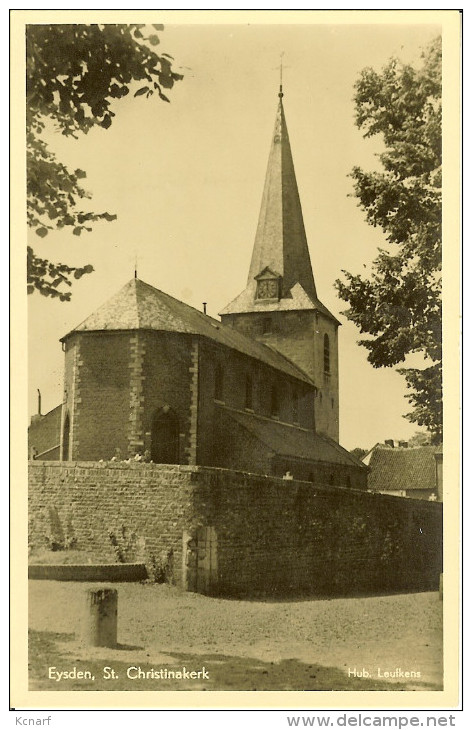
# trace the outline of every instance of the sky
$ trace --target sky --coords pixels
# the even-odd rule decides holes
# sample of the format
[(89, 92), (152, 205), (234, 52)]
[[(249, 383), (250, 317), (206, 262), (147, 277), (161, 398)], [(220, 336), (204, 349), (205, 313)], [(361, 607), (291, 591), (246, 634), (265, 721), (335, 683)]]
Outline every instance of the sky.
[(280, 53), (284, 53), (284, 106), (318, 297), (342, 322), (339, 333), (340, 396), (340, 443), (347, 448), (367, 448), (388, 438), (408, 440), (419, 428), (402, 417), (409, 410), (403, 378), (392, 369), (374, 369), (367, 361), (367, 351), (358, 345), (359, 331), (341, 314), (347, 305), (338, 298), (333, 284), (344, 270), (364, 274), (385, 240), (381, 231), (368, 226), (354, 196), (349, 174), (355, 164), (367, 170), (379, 169), (376, 155), (381, 149), (380, 139), (365, 140), (354, 122), (354, 83), (366, 65), (379, 70), (394, 55), (406, 62), (418, 63), (421, 49), (441, 31), (438, 25), (380, 25), (273, 25), (241, 23), (237, 25), (166, 25), (158, 50), (171, 54), (185, 77), (168, 93), (172, 103), (130, 95), (114, 104), (115, 118), (109, 130), (96, 129), (74, 141), (51, 129), (46, 136), (51, 148), (65, 165), (87, 171), (84, 187), (92, 194), (87, 209), (118, 214), (117, 221), (94, 223), (93, 232), (77, 237), (66, 231), (53, 232), (43, 240), (30, 231), (29, 240), (38, 255), (73, 265), (93, 264), (95, 272), (74, 283), (71, 303), (63, 303), (35, 294), (28, 298), (29, 415), (37, 412), (37, 388), (41, 389), (43, 414), (62, 401), (63, 355), (59, 338), (75, 327), (133, 277), (136, 259), (139, 278), (199, 309), (206, 300), (208, 313), (214, 316), (245, 287), (255, 233), (278, 98)]

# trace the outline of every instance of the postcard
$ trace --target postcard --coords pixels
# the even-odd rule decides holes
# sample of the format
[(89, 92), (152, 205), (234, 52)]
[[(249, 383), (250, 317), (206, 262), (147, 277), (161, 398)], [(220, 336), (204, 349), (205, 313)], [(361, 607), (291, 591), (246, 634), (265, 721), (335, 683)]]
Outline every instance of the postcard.
[(11, 13), (12, 92), (12, 509), (12, 707), (16, 709), (303, 708), (458, 708), (459, 698), (459, 512), (460, 11), (223, 11), (16, 10)]

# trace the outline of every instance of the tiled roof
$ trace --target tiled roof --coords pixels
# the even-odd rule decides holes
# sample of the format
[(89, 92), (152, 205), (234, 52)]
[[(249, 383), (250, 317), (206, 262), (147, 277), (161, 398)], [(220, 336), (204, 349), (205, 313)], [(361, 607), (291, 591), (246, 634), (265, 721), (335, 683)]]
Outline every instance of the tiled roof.
[(225, 415), (243, 427), (266, 446), (278, 455), (319, 462), (326, 462), (354, 466), (363, 467), (364, 465), (334, 441), (315, 432), (254, 414), (238, 411), (222, 406), (221, 409)]
[(368, 488), (373, 491), (427, 490), (432, 491), (436, 489), (436, 470), (434, 454), (439, 451), (437, 447), (427, 446), (412, 448), (390, 448), (378, 446), (374, 448), (370, 455), (369, 465), (371, 470), (368, 476)]
[(133, 278), (115, 295), (67, 335), (63, 339), (76, 332), (99, 331), (147, 330), (165, 331), (200, 335), (261, 361), (291, 376), (312, 384), (310, 378), (292, 362), (276, 351), (244, 335), (235, 329), (224, 325), (220, 322), (140, 280)]
[(42, 416), (33, 421), (28, 430), (28, 437), (29, 447), (35, 447), (38, 456), (60, 444), (60, 434), (62, 405), (59, 405)]
[(220, 312), (221, 316), (228, 314), (255, 312), (289, 311), (294, 310), (299, 311), (306, 310), (319, 311), (338, 323), (340, 321), (315, 297), (310, 297), (299, 283), (295, 284), (289, 292), (290, 296), (285, 296), (277, 301), (258, 299), (256, 297), (256, 292), (257, 282), (253, 281), (233, 300)]

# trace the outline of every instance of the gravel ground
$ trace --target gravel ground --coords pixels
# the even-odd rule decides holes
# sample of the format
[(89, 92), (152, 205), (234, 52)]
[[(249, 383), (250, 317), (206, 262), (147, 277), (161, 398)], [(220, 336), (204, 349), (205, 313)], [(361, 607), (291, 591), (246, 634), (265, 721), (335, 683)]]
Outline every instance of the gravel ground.
[[(82, 659), (93, 658), (111, 662), (119, 656), (121, 662), (160, 664), (172, 654), (207, 657), (236, 658), (276, 665), (294, 660), (299, 664), (335, 668), (347, 677), (349, 669), (365, 670), (375, 679), (379, 672), (412, 671), (421, 673), (421, 679), (410, 680), (386, 677), (383, 681), (403, 683), (401, 689), (442, 689), (442, 604), (437, 593), (418, 593), (317, 600), (254, 601), (218, 599), (191, 593), (183, 593), (171, 586), (146, 584), (113, 584), (119, 593), (118, 632), (119, 649), (89, 649), (74, 643), (76, 656)], [(79, 636), (80, 617), (86, 588), (98, 588), (97, 584), (30, 581), (29, 603), (30, 629)]]

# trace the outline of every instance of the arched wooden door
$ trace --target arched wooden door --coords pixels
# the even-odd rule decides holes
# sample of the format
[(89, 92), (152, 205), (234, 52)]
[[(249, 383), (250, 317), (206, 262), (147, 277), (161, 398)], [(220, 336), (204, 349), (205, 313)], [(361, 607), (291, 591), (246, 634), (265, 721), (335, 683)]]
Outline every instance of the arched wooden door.
[(151, 458), (154, 463), (169, 464), (179, 464), (179, 434), (178, 419), (171, 409), (163, 408), (154, 416), (151, 432)]

